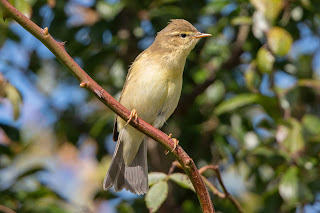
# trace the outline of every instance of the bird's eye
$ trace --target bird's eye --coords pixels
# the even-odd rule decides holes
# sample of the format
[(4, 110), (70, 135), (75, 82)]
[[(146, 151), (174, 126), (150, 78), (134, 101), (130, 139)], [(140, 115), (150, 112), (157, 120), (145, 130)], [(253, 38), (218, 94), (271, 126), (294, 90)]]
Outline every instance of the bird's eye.
[(183, 34), (180, 34), (181, 37), (184, 38), (187, 36), (184, 32)]

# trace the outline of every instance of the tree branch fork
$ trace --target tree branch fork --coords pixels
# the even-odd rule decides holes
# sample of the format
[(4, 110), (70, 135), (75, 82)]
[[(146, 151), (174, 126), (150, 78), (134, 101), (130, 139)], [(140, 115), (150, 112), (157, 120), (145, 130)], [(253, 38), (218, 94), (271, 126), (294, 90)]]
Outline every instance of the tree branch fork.
[[(29, 32), (42, 42), (71, 72), (80, 82), (80, 87), (85, 88), (91, 92), (102, 102), (119, 116), (126, 121), (129, 119), (130, 111), (123, 106), (118, 102), (88, 75), (71, 57), (65, 50), (64, 46), (65, 42), (57, 42), (49, 33), (48, 28), (42, 29), (38, 26), (5, 0), (0, 0), (0, 5), (5, 13), (4, 18), (9, 17), (13, 19)], [(202, 208), (203, 212), (208, 213), (215, 212), (209, 193), (196, 166), (193, 161), (184, 150), (180, 146), (175, 144), (174, 142), (168, 135), (139, 118), (130, 120), (130, 125), (158, 142), (173, 153), (190, 179), (195, 189)], [(175, 146), (177, 147), (173, 150)]]

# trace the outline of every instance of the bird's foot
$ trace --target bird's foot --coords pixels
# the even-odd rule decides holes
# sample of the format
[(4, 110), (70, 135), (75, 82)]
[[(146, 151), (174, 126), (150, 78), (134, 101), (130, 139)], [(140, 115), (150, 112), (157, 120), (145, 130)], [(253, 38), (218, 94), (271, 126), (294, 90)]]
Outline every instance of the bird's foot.
[[(177, 138), (172, 138), (172, 134), (168, 134), (170, 135), (168, 137), (173, 140), (174, 144), (174, 148), (170, 151), (173, 152), (174, 151), (179, 143), (179, 140), (175, 139)], [(165, 154), (167, 155), (169, 153), (169, 149)]]
[(134, 118), (134, 121), (136, 121), (138, 117), (138, 115), (136, 109), (133, 109), (131, 112), (129, 117), (125, 125), (126, 127)]

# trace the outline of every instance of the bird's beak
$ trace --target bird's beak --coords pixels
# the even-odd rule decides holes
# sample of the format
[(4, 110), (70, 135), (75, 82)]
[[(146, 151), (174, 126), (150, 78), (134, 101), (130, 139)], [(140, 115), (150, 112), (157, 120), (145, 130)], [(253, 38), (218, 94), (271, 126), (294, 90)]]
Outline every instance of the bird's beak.
[(211, 34), (201, 33), (200, 32), (198, 33), (193, 37), (196, 38), (200, 38), (213, 36)]

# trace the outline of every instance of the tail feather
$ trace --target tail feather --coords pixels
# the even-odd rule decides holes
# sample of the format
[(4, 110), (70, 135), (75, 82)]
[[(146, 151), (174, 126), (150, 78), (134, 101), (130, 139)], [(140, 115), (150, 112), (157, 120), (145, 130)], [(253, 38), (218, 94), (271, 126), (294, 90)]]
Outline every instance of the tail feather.
[(106, 176), (104, 180), (103, 186), (104, 190), (108, 190), (110, 188), (114, 185), (115, 191), (121, 191), (123, 188), (137, 194), (145, 194), (148, 190), (148, 179), (147, 156), (147, 150), (146, 141), (144, 140), (140, 146), (138, 151), (133, 161), (130, 166), (125, 166), (123, 158), (123, 142), (118, 139), (116, 148), (108, 171)]

